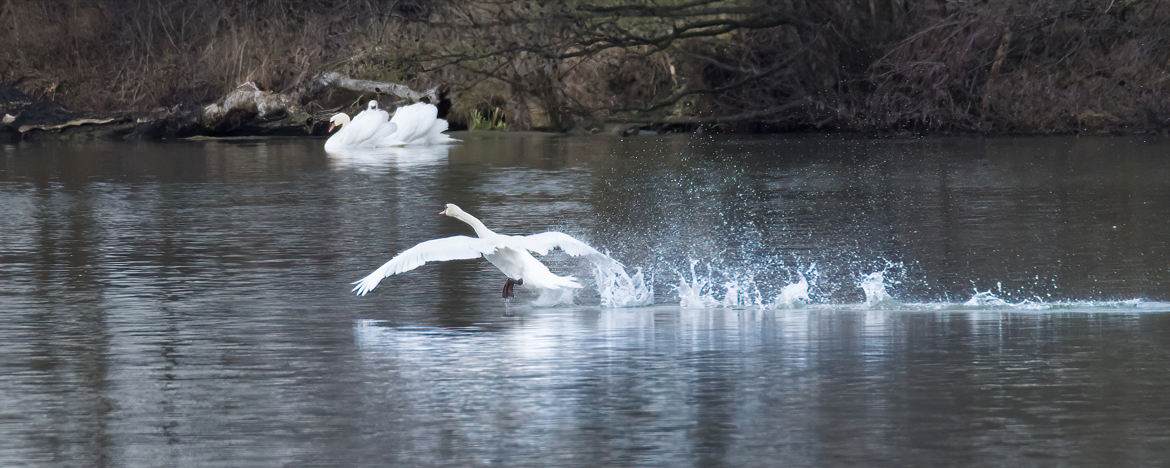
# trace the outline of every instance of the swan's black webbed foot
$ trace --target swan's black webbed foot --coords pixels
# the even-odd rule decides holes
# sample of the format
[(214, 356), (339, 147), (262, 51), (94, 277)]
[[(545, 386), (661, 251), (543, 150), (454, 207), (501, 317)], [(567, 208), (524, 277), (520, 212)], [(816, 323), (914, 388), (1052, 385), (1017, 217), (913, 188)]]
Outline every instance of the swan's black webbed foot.
[(503, 291), (503, 298), (508, 299), (514, 297), (514, 293), (513, 289), (515, 285), (523, 285), (523, 279), (515, 280), (508, 278), (504, 286)]

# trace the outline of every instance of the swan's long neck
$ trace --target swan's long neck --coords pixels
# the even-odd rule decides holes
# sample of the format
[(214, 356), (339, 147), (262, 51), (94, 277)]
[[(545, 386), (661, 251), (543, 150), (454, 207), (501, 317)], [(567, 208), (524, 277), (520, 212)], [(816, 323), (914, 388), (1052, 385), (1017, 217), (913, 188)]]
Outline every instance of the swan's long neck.
[(454, 217), (470, 225), (476, 233), (478, 237), (484, 237), (494, 235), (495, 233), (489, 229), (477, 218), (465, 212), (460, 212)]

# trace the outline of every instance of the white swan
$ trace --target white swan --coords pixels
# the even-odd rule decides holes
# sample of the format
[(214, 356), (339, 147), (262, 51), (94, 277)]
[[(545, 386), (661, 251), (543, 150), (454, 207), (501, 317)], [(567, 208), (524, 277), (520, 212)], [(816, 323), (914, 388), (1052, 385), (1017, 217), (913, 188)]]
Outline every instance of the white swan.
[(456, 236), (425, 241), (400, 253), (361, 280), (354, 282), (355, 286), (352, 291), (361, 297), (373, 290), (383, 278), (412, 270), (428, 262), (478, 258), (482, 256), (507, 276), (503, 292), (504, 298), (513, 297), (513, 286), (518, 285), (539, 289), (575, 289), (583, 287), (573, 276), (559, 276), (550, 272), (548, 267), (532, 256), (530, 252), (544, 255), (558, 247), (571, 256), (590, 256), (611, 261), (608, 257), (586, 244), (564, 233), (552, 231), (525, 236), (500, 235), (490, 230), (478, 219), (453, 204), (447, 204), (445, 209), (439, 213), (463, 221), (471, 226), (478, 237)]
[(456, 140), (441, 132), (447, 131), (448, 124), (445, 120), (437, 118), (438, 110), (434, 105), (426, 103), (417, 103), (397, 108), (392, 118), (386, 111), (379, 109), (377, 101), (370, 100), (366, 110), (360, 112), (351, 120), (347, 114), (339, 113), (331, 117), (329, 131), (339, 128), (337, 132), (328, 138), (325, 144), (325, 150), (336, 150), (360, 148), (375, 148), (422, 144), (426, 145), (448, 143)]

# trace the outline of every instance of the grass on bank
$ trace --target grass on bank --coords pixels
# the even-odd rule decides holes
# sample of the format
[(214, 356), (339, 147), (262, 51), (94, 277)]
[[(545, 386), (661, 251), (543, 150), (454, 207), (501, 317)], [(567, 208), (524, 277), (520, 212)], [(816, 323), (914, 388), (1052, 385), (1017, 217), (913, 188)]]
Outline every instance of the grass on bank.
[(503, 112), (500, 108), (496, 107), (485, 113), (477, 109), (473, 109), (468, 116), (468, 130), (474, 130), (501, 131), (507, 131), (507, 124)]

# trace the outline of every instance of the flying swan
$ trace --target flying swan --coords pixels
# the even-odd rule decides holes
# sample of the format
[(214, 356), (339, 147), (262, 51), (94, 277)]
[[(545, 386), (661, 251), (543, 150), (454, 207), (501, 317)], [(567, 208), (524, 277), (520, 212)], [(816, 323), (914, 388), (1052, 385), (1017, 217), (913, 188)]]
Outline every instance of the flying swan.
[(588, 256), (610, 261), (611, 259), (588, 245), (564, 233), (553, 231), (524, 236), (517, 236), (497, 234), (489, 229), (478, 219), (453, 204), (447, 204), (444, 210), (439, 213), (462, 221), (470, 225), (478, 237), (455, 236), (425, 241), (400, 253), (361, 280), (353, 282), (357, 285), (351, 290), (361, 297), (375, 289), (383, 278), (412, 270), (428, 262), (484, 258), (504, 273), (507, 278), (503, 290), (504, 299), (514, 297), (513, 288), (517, 285), (538, 289), (577, 289), (583, 287), (574, 277), (554, 275), (548, 268), (531, 254), (544, 255), (557, 248), (572, 256)]
[(455, 140), (443, 132), (447, 130), (448, 124), (445, 120), (437, 118), (438, 110), (434, 105), (422, 102), (400, 107), (396, 109), (392, 118), (386, 111), (380, 109), (376, 100), (370, 100), (366, 110), (359, 112), (352, 120), (346, 113), (338, 113), (331, 117), (329, 131), (340, 129), (328, 138), (324, 146), (326, 150), (338, 150), (363, 148), (367, 149), (411, 145), (425, 145), (449, 143)]

